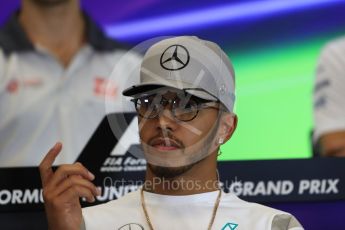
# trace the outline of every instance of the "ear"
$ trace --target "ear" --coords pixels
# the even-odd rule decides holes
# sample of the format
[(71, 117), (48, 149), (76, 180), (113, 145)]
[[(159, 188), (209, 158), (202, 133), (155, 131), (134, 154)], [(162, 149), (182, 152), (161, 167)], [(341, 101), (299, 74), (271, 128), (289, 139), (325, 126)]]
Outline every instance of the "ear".
[(223, 143), (227, 142), (231, 137), (235, 131), (237, 126), (238, 118), (236, 114), (232, 113), (223, 113), (222, 117), (220, 118), (220, 122), (218, 132), (218, 138), (223, 140)]

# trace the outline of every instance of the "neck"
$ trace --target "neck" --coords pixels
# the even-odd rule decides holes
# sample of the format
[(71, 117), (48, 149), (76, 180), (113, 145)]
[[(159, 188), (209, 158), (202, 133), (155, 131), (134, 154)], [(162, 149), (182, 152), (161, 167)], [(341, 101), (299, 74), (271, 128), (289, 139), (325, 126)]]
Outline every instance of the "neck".
[(157, 177), (151, 169), (147, 167), (145, 182), (143, 189), (150, 192), (159, 194), (170, 195), (189, 195), (202, 193), (215, 191), (220, 189), (218, 184), (217, 165), (216, 161), (217, 153), (213, 153), (207, 157), (196, 164), (186, 172), (176, 177), (172, 178), (167, 178)]
[(60, 61), (62, 65), (67, 66), (73, 57), (83, 44), (85, 40), (85, 27), (83, 17), (80, 10), (78, 1), (65, 1), (59, 4), (48, 6), (39, 5), (33, 1), (27, 1), (22, 1), (22, 9), (19, 15), (19, 21), (27, 35), (33, 44), (38, 44), (48, 49)]

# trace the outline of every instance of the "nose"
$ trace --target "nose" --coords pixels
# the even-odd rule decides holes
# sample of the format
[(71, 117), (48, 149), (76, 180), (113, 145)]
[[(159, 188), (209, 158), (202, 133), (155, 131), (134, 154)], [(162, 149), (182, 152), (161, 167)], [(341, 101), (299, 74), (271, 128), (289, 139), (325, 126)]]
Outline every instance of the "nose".
[(170, 108), (165, 107), (161, 112), (157, 119), (158, 119), (157, 126), (158, 129), (167, 130), (167, 129), (171, 131), (172, 131), (176, 130), (178, 123), (177, 125), (176, 120), (174, 117), (172, 112)]

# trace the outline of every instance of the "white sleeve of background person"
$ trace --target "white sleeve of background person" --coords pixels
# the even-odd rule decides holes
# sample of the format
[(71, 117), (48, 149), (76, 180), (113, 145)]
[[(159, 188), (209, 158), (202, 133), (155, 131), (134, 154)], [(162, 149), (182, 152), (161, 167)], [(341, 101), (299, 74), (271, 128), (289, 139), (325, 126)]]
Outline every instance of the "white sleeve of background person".
[(3, 92), (5, 88), (5, 73), (4, 75), (5, 67), (5, 57), (2, 49), (0, 47), (0, 92)]
[(6, 95), (6, 88), (9, 82), (9, 75), (7, 74), (6, 73), (8, 69), (6, 57), (2, 49), (0, 47), (0, 118), (1, 116), (0, 122), (0, 126), (1, 128), (2, 124), (4, 121), (7, 114), (7, 107), (5, 99)]
[(333, 41), (327, 44), (322, 51), (319, 59), (316, 73), (316, 77), (314, 89), (314, 99), (313, 103), (314, 111), (314, 141), (316, 141), (323, 135), (327, 133), (343, 130), (345, 130), (345, 37)]

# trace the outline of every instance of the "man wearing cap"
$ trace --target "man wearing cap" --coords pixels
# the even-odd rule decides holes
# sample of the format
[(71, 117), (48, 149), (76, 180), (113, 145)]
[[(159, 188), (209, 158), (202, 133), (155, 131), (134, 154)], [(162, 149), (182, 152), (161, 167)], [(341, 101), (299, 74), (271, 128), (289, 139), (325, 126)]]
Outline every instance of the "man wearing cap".
[(125, 90), (122, 95), (131, 96), (139, 117), (139, 133), (147, 164), (145, 183), (138, 191), (130, 193), (119, 199), (97, 206), (81, 209), (79, 198), (84, 197), (92, 203), (100, 193), (91, 181), (95, 178), (82, 164), (66, 165), (53, 172), (51, 166), (62, 147), (61, 143), (56, 144), (45, 157), (40, 166), (46, 210), (50, 229), (114, 229), (118, 230), (131, 229), (219, 229), (223, 230), (248, 229), (282, 229), (299, 230), (303, 229), (297, 220), (290, 214), (254, 203), (245, 202), (234, 195), (222, 192), (219, 186), (217, 167), (217, 156), (221, 145), (230, 139), (237, 126), (237, 116), (233, 113), (234, 99), (234, 70), (227, 56), (216, 44), (196, 37), (183, 36), (163, 40), (152, 46), (146, 53), (140, 69), (140, 83)]

